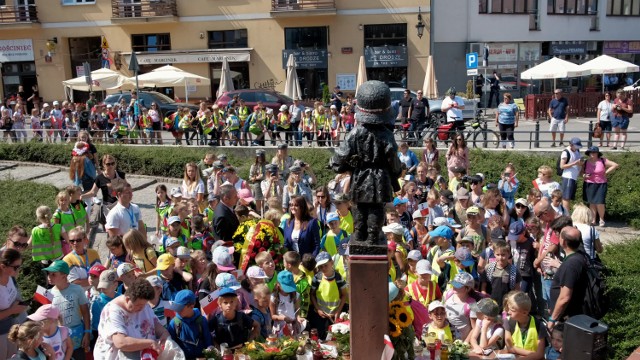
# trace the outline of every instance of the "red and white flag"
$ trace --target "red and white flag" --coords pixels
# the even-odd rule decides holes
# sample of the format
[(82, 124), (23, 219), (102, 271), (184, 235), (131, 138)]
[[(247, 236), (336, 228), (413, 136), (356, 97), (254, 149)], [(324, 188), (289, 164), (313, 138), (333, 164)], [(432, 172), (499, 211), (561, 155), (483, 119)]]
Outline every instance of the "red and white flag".
[(429, 210), (428, 203), (425, 202), (418, 205), (418, 210), (421, 212), (422, 216), (426, 216), (429, 214)]
[(218, 297), (217, 292), (214, 292), (200, 300), (201, 310), (203, 314), (207, 317), (211, 314), (215, 313), (218, 307), (218, 303), (217, 299)]
[(43, 305), (50, 304), (52, 303), (54, 296), (50, 291), (41, 286), (37, 286), (37, 289), (33, 299)]
[(173, 301), (169, 301), (165, 304), (164, 313), (165, 317), (171, 319), (175, 317), (176, 315), (176, 306), (174, 302)]
[(384, 335), (384, 342), (385, 346), (382, 353), (381, 360), (390, 360), (392, 359), (395, 352), (393, 345), (388, 335)]

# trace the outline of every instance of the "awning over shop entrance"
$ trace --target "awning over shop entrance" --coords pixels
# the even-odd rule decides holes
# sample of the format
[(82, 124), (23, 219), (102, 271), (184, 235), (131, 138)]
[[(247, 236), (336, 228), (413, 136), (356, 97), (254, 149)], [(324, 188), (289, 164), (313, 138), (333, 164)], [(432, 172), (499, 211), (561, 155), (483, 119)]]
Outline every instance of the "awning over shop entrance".
[[(222, 62), (223, 57), (226, 57), (228, 62), (246, 62), (250, 61), (250, 54), (253, 48), (238, 48), (234, 49), (218, 49), (192, 50), (184, 51), (184, 50), (149, 52), (136, 52), (138, 63), (141, 65), (171, 64), (190, 63), (205, 63)], [(125, 63), (130, 64), (131, 52), (122, 53)]]

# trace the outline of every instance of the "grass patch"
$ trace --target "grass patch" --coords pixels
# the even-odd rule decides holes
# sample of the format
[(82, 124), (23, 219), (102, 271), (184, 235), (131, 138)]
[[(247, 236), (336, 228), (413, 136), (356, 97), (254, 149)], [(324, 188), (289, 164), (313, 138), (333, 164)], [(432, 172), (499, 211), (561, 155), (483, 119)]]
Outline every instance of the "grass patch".
[[(0, 192), (4, 206), (0, 207), (0, 238), (3, 244), (6, 240), (6, 235), (9, 229), (14, 225), (20, 225), (24, 227), (29, 235), (34, 226), (38, 225), (35, 215), (35, 211), (39, 206), (44, 205), (50, 206), (54, 210), (55, 197), (58, 191), (54, 186), (35, 183), (27, 181), (17, 181), (9, 179), (7, 180), (0, 180)], [(28, 300), (35, 291), (37, 285), (46, 285), (46, 279), (43, 272), (41, 264), (32, 262), (31, 254), (31, 250), (25, 250), (23, 258), (23, 263), (17, 280), (22, 294)]]
[(634, 350), (640, 346), (640, 299), (640, 287), (638, 281), (640, 277), (640, 238), (622, 243), (607, 245), (601, 257), (608, 270), (607, 283), (611, 304), (610, 312), (602, 319), (609, 326), (608, 343), (610, 348), (609, 359), (626, 359)]
[[(161, 147), (148, 146), (142, 147), (97, 145), (99, 154), (110, 153), (118, 159), (118, 168), (128, 173), (164, 177), (182, 178), (184, 163), (200, 161), (207, 151), (228, 154), (229, 162), (237, 168), (240, 176), (246, 179), (251, 165), (254, 161), (253, 150), (242, 152), (235, 149), (207, 149), (169, 146)], [(640, 179), (637, 175), (637, 170), (640, 166), (640, 156), (636, 153), (628, 153), (605, 154), (605, 156), (620, 164), (620, 168), (610, 175), (607, 200), (607, 218), (624, 222), (640, 228), (640, 192), (635, 190), (640, 188)], [(482, 172), (488, 180), (496, 182), (505, 166), (510, 162), (515, 165), (521, 185), (518, 193), (518, 197), (525, 197), (532, 186), (531, 182), (537, 175), (537, 168), (545, 163), (555, 169), (557, 157), (561, 154), (559, 149), (556, 153), (544, 154), (510, 151), (492, 152), (473, 149), (471, 153), (471, 169), (473, 173)], [(23, 161), (69, 166), (72, 145), (34, 143), (25, 144), (0, 144), (0, 160)], [(301, 159), (310, 164), (314, 170), (320, 184), (325, 184), (336, 175), (326, 167), (333, 152), (327, 149), (292, 148), (289, 152), (292, 157)], [(578, 181), (577, 199), (581, 200), (582, 182)], [(441, 163), (444, 169), (446, 151), (441, 150)], [(267, 150), (267, 159), (271, 159), (276, 150)], [(417, 155), (422, 155), (420, 150)]]

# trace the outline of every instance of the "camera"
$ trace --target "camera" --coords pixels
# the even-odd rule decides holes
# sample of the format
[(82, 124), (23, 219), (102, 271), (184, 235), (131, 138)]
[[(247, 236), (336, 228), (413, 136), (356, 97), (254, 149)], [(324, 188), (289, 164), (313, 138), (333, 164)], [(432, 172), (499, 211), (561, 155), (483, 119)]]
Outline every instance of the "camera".
[(302, 169), (303, 168), (307, 166), (307, 164), (305, 162), (301, 161), (300, 160), (299, 165)]

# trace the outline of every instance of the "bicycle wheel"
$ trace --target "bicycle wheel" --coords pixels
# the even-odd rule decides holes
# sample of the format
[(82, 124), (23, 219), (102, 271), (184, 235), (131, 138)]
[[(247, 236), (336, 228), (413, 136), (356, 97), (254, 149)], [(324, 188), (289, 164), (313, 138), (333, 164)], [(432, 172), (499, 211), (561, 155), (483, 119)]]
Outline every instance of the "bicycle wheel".
[(494, 131), (490, 130), (485, 130), (483, 129), (475, 132), (473, 142), (474, 147), (491, 148), (498, 148), (500, 144), (500, 137), (498, 133)]

